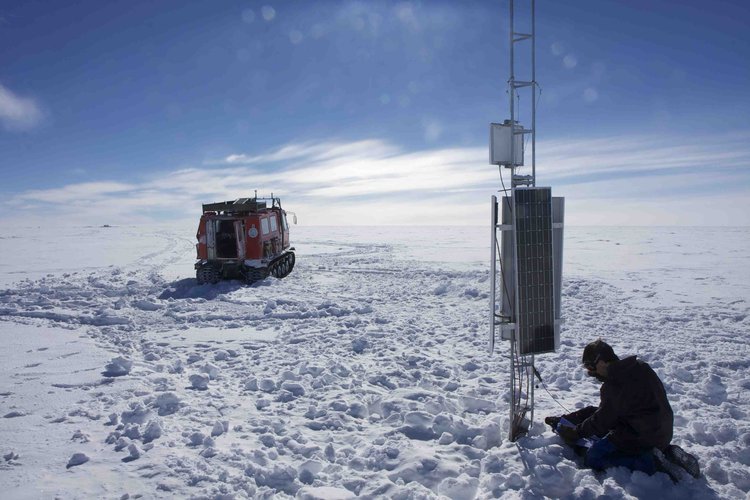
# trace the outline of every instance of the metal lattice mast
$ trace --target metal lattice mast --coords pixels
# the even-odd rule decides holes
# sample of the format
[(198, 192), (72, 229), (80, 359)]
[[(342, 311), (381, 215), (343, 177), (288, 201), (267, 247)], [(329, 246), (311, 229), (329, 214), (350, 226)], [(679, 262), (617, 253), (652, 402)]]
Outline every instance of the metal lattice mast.
[[(498, 205), (498, 196), (492, 196), (491, 212), (490, 317), (489, 351), (494, 351), (495, 329), (500, 328), (502, 340), (509, 340), (510, 380), (510, 414), (509, 439), (514, 442), (534, 424), (534, 387), (533, 383), (535, 355), (556, 352), (560, 343), (563, 228), (564, 218), (564, 197), (552, 197), (552, 188), (536, 186), (536, 114), (537, 94), (535, 45), (535, 0), (509, 0), (509, 76), (508, 83), (510, 120), (490, 124), (490, 164), (499, 166), (503, 197)], [(526, 30), (518, 30), (517, 2), (523, 3)], [(524, 43), (530, 57), (526, 61), (516, 57), (517, 44)], [(531, 161), (524, 164), (524, 149), (529, 137), (531, 141)], [(526, 108), (521, 121), (521, 92), (525, 100), (530, 97), (531, 105)], [(503, 168), (511, 172), (510, 186), (506, 189), (503, 179)], [(523, 166), (531, 166), (531, 175), (521, 175), (516, 172)], [(521, 126), (522, 120), (532, 125), (528, 129)], [(500, 273), (495, 265), (500, 261)], [(498, 273), (501, 286), (498, 293)], [(517, 70), (523, 76), (517, 79)], [(528, 88), (528, 93), (518, 90)]]
[[(512, 160), (510, 164), (511, 178), (511, 206), (515, 206), (516, 190), (519, 185), (535, 186), (535, 100), (536, 87), (535, 74), (535, 0), (531, 0), (530, 32), (516, 32), (515, 0), (509, 0), (509, 48), (510, 54), (509, 101), (512, 138), (510, 146)], [(533, 422), (534, 395), (531, 380), (533, 376), (533, 355), (528, 357), (519, 355), (518, 340), (518, 327), (511, 330), (510, 346), (511, 394), (509, 438), (512, 442), (526, 430), (524, 423), (525, 413), (530, 412), (529, 424)], [(531, 176), (517, 176), (516, 147), (515, 135), (519, 135), (523, 138), (525, 134), (531, 134), (532, 148)], [(531, 41), (531, 80), (516, 80), (515, 69), (516, 59), (515, 55), (516, 43)], [(518, 95), (517, 89), (529, 87), (531, 91), (531, 129), (525, 129), (517, 126), (515, 102)], [(513, 316), (512, 321), (518, 326), (518, 299), (520, 295), (518, 269), (518, 256), (515, 250), (513, 254), (514, 285)], [(517, 219), (514, 215), (512, 225), (512, 234), (513, 248), (517, 250)], [(527, 389), (527, 404), (523, 406), (523, 392), (524, 382)]]
[[(515, 0), (509, 0), (509, 77), (508, 82), (510, 119), (499, 127), (507, 129), (507, 143), (502, 142), (503, 146), (508, 148), (508, 156), (496, 159), (492, 150), (497, 139), (491, 131), (491, 162), (511, 170), (511, 188), (504, 191), (504, 199), (508, 204), (510, 221), (504, 219), (496, 198), (492, 196), (491, 261), (491, 274), (490, 287), (491, 305), (489, 350), (494, 350), (495, 327), (500, 325), (502, 338), (509, 340), (510, 378), (511, 395), (509, 439), (513, 441), (526, 430), (524, 420), (528, 411), (530, 415), (529, 423), (533, 421), (533, 386), (532, 382), (534, 354), (521, 356), (518, 343), (518, 307), (519, 287), (516, 219), (510, 207), (516, 206), (516, 187), (536, 186), (535, 151), (536, 113), (535, 26), (535, 0), (526, 0), (530, 5), (530, 20), (528, 32), (516, 31)], [(508, 296), (500, 307), (504, 314), (497, 315), (497, 272), (496, 265), (498, 240), (497, 231), (505, 231), (505, 237), (511, 240), (512, 270), (502, 272), (503, 286), (501, 292)], [(516, 43), (530, 42), (529, 79), (516, 79)], [(532, 127), (527, 129), (519, 124), (520, 109), (516, 109), (516, 99), (521, 99), (518, 90), (527, 87), (531, 90), (530, 122)], [(523, 138), (531, 135), (531, 175), (517, 175), (516, 170), (523, 165)], [(526, 404), (522, 404), (524, 383), (527, 387)], [(506, 280), (511, 282), (512, 295), (508, 287)], [(508, 250), (504, 245), (504, 253)]]

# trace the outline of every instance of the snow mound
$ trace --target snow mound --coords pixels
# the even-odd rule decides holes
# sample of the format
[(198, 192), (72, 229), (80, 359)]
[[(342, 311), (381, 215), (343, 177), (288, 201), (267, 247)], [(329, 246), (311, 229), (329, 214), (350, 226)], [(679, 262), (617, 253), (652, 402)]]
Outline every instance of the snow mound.
[(348, 500), (356, 498), (356, 495), (346, 489), (333, 487), (303, 487), (297, 494), (297, 498), (300, 500)]
[(189, 376), (189, 380), (192, 388), (198, 390), (207, 390), (210, 379), (208, 375), (200, 374), (193, 374)]
[(132, 361), (123, 357), (115, 357), (105, 366), (105, 370), (103, 373), (104, 376), (109, 377), (118, 377), (126, 375), (130, 373), (133, 364)]

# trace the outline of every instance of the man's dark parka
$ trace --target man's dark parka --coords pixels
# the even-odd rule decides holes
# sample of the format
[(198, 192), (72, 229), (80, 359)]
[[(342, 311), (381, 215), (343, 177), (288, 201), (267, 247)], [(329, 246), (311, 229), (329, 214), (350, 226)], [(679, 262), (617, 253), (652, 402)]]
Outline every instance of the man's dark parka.
[(596, 412), (576, 427), (579, 436), (584, 437), (595, 435), (602, 437), (608, 434), (609, 440), (623, 452), (636, 453), (653, 448), (663, 449), (670, 444), (673, 434), (673, 412), (667, 398), (664, 387), (658, 376), (648, 364), (632, 356), (622, 360), (609, 362), (607, 376), (600, 390), (601, 402)]

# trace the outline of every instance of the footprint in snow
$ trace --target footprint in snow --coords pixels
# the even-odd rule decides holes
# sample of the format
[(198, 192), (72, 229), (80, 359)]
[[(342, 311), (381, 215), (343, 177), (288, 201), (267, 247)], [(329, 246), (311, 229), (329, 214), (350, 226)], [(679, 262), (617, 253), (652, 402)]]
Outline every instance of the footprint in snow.
[(88, 435), (84, 433), (80, 430), (77, 430), (73, 435), (71, 438), (71, 441), (75, 441), (81, 443), (86, 443), (90, 441), (90, 439)]
[(75, 453), (69, 460), (66, 466), (67, 469), (76, 466), (80, 465), (89, 461), (89, 457), (83, 453)]
[(13, 418), (22, 417), (27, 415), (28, 414), (22, 411), (11, 411), (3, 416), (3, 418)]

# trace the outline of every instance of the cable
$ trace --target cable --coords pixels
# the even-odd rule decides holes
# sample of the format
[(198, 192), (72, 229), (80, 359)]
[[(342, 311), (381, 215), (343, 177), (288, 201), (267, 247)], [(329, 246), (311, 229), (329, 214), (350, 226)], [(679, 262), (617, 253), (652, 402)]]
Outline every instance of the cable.
[(563, 409), (566, 413), (570, 413), (570, 411), (556, 399), (549, 391), (546, 385), (542, 379), (541, 376), (536, 368), (537, 367), (533, 367), (534, 372), (545, 391), (555, 403)]
[(570, 410), (569, 410), (556, 399), (549, 391), (544, 383), (542, 381), (542, 385), (545, 391), (552, 399), (555, 403), (563, 409), (566, 413), (570, 413)]
[[(536, 104), (536, 109), (538, 112), (540, 99), (541, 97), (542, 89), (538, 82), (534, 82), (535, 86), (539, 88), (539, 94), (537, 95)], [(528, 147), (528, 143), (530, 139), (530, 135), (525, 138), (524, 147), (526, 148)], [(536, 130), (534, 130), (534, 135), (536, 132)]]

